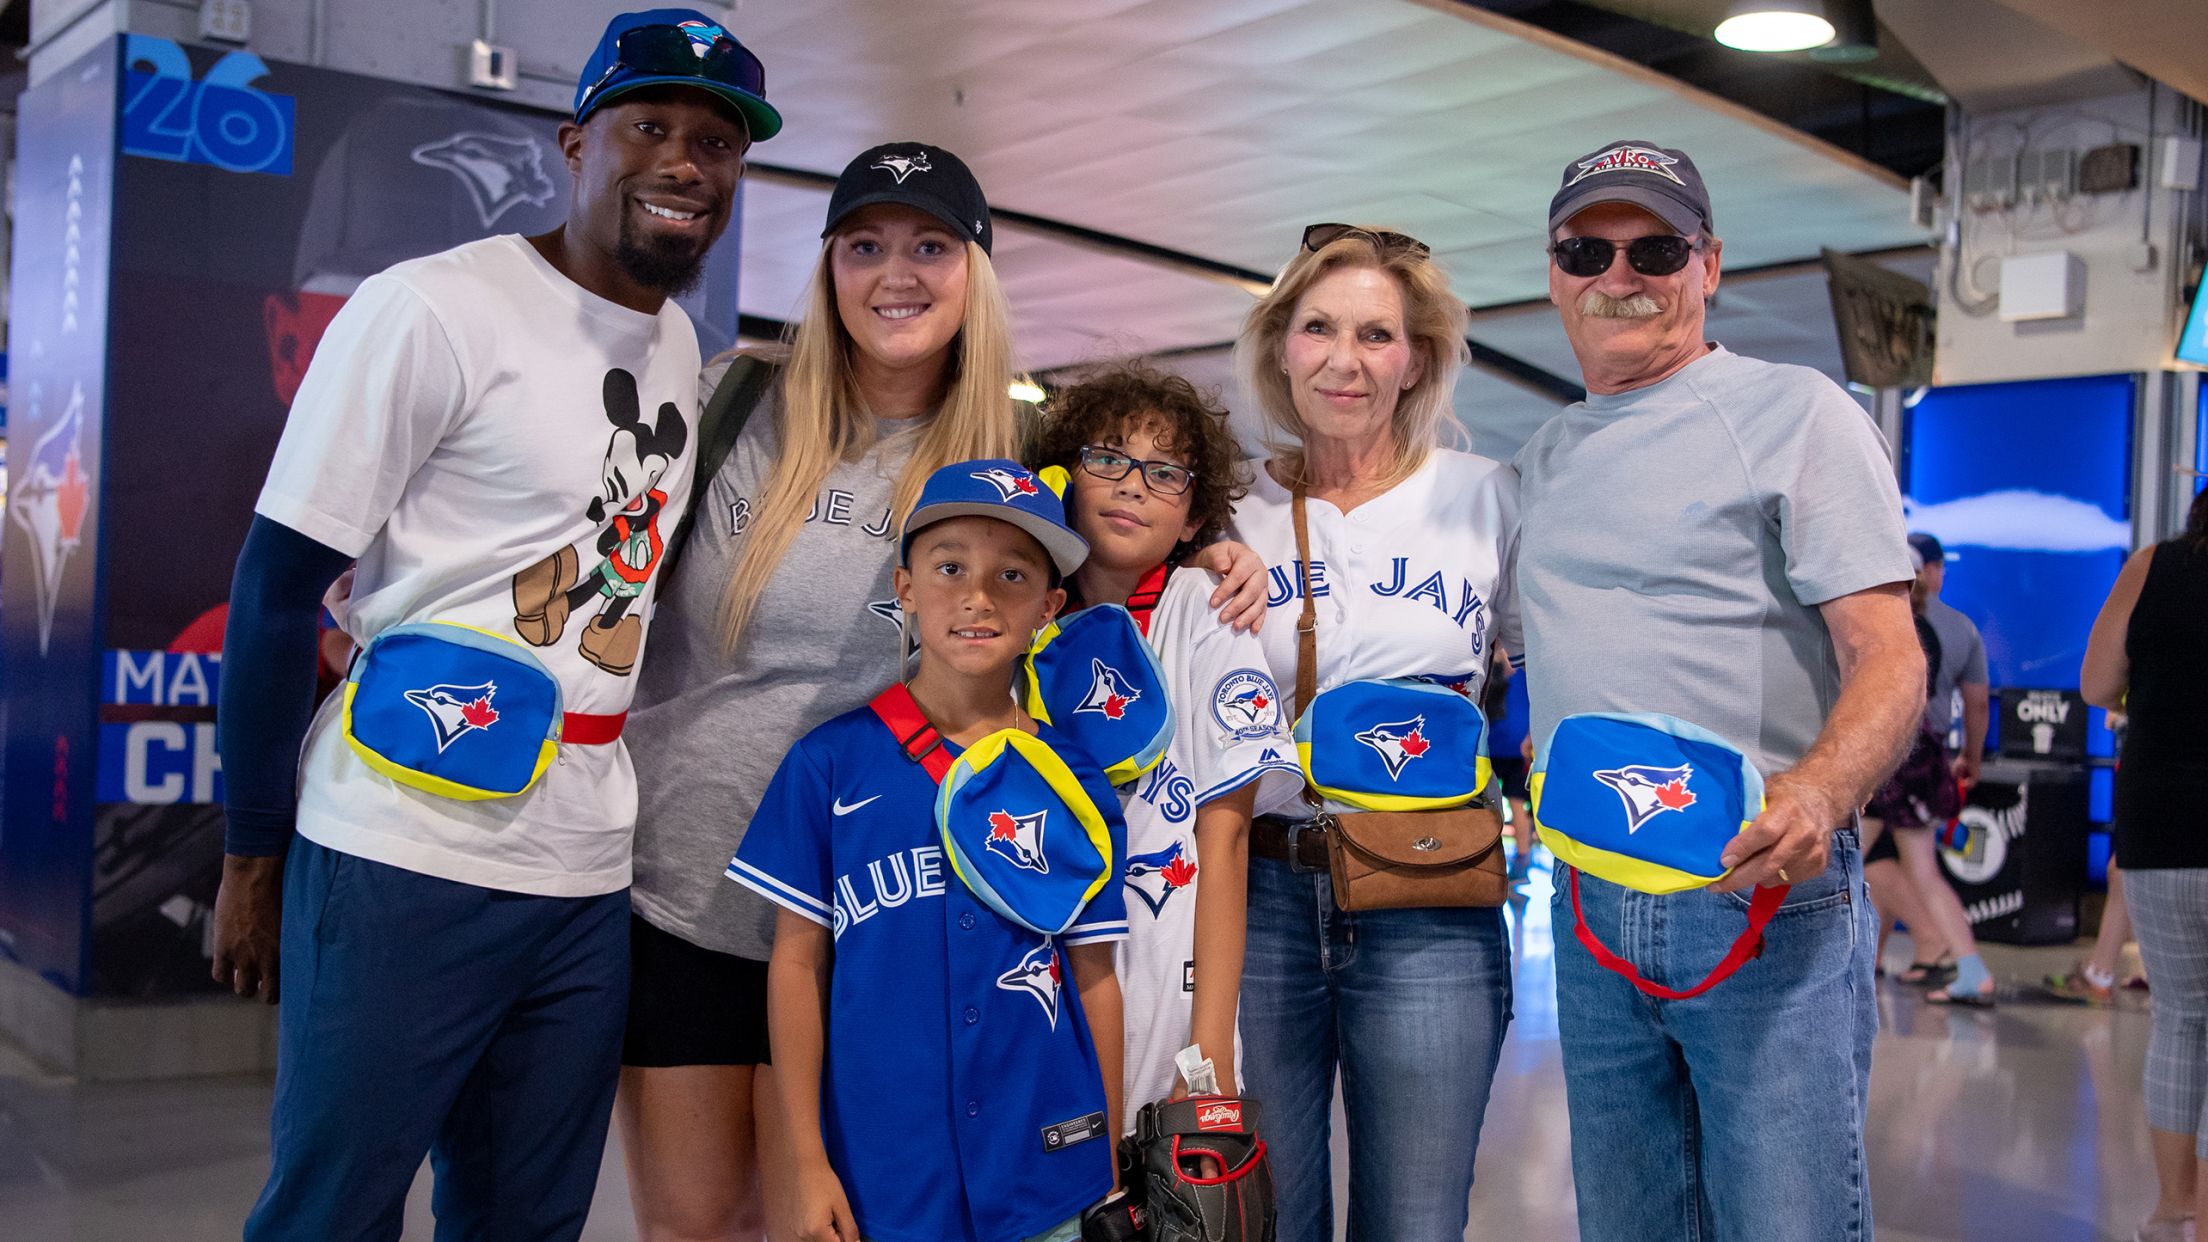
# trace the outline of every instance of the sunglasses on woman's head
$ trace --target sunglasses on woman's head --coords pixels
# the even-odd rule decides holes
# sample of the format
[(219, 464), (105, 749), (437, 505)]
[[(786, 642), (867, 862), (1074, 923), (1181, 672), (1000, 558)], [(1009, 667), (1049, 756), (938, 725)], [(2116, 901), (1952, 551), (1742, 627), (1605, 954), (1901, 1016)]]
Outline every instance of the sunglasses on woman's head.
[(1348, 236), (1357, 235), (1372, 240), (1384, 257), (1406, 252), (1429, 255), (1431, 249), (1424, 243), (1406, 234), (1382, 229), (1373, 229), (1342, 223), (1319, 223), (1308, 226), (1303, 234), (1302, 245), (1304, 250), (1315, 253), (1336, 241)]
[[(1694, 251), (1704, 249), (1705, 244), (1678, 235), (1654, 235), (1633, 239), (1623, 247), (1629, 266), (1637, 273), (1648, 276), (1668, 276), (1681, 271)], [(1550, 252), (1557, 267), (1568, 275), (1581, 278), (1600, 276), (1609, 270), (1620, 247), (1608, 239), (1593, 237), (1572, 237), (1552, 243)]]

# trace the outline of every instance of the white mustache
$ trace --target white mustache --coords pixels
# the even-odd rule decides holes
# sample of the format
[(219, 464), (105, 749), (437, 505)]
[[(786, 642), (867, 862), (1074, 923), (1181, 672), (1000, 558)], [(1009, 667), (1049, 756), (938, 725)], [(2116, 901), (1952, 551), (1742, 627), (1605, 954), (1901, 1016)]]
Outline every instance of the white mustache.
[(1621, 299), (1590, 289), (1583, 298), (1579, 308), (1583, 317), (1601, 319), (1630, 319), (1652, 317), (1662, 312), (1662, 306), (1648, 294), (1637, 294)]

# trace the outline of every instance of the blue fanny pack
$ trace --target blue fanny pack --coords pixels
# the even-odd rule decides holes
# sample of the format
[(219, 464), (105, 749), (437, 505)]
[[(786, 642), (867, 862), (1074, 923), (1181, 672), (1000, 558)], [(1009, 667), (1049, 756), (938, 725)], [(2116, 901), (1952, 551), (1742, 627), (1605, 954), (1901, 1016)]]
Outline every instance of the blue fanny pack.
[(1370, 811), (1419, 811), (1454, 808), (1473, 802), (1487, 786), (1492, 770), (1486, 748), (1488, 723), (1479, 707), (1461, 693), (1421, 678), (1352, 681), (1318, 693), (1295, 726), (1294, 738), (1301, 764), (1312, 788), (1331, 800)]
[(1176, 720), (1156, 657), (1127, 608), (1101, 604), (1058, 618), (1040, 632), (1026, 660), (1028, 688), (1025, 705), (1030, 715), (1064, 733), (1100, 764), (1113, 785), (1124, 785), (1158, 765), (1172, 738)]
[(559, 682), (524, 645), (494, 633), (451, 621), (396, 625), (374, 637), (354, 660), (343, 693), (341, 726), (347, 744), (373, 770), (401, 784), (449, 798), (475, 800), (511, 797), (527, 791), (553, 762), (563, 732), (563, 697)]

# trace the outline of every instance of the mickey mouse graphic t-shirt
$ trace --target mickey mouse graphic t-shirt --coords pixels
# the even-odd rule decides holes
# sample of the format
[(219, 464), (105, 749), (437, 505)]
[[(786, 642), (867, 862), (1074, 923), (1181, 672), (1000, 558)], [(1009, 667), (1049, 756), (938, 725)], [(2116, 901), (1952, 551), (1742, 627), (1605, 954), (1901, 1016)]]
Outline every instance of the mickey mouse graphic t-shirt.
[[(556, 761), (530, 791), (513, 798), (461, 802), (402, 786), (370, 770), (344, 743), (333, 694), (310, 728), (301, 767), (298, 832), (331, 849), (429, 875), (496, 889), (562, 897), (614, 892), (629, 884), (637, 786), (623, 742), (587, 740), (612, 734), (629, 706), (669, 532), (687, 504), (695, 437), (698, 346), (688, 315), (671, 301), (647, 315), (596, 296), (559, 273), (523, 238), (507, 234), (399, 265), (362, 283), (322, 338), (288, 420), (256, 512), (359, 560), (345, 617), (348, 634), (362, 644), (393, 625), (434, 620), (464, 623), (524, 643), (561, 683), (571, 727)], [(459, 747), (473, 730), (500, 728), (495, 686), (454, 688), (455, 719), (440, 722), (425, 705), (423, 729), (443, 729)]]

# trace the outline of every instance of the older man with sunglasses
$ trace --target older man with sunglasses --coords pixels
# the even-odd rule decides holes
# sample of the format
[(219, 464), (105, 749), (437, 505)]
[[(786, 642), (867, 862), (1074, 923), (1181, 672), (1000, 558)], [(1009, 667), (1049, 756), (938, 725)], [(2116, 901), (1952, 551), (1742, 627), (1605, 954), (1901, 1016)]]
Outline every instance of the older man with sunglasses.
[(1862, 883), (1855, 813), (1897, 761), (1922, 709), (1925, 676), (1906, 593), (1912, 574), (1894, 474), (1880, 436), (1861, 408), (1818, 372), (1741, 357), (1704, 338), (1705, 305), (1718, 287), (1722, 251), (1703, 180), (1684, 152), (1621, 140), (1570, 163), (1550, 207), (1550, 287), (1589, 391), (1532, 437), (1518, 457), (1523, 525), (1517, 576), (1536, 740), (1576, 712), (1662, 713), (1689, 721), (1737, 745), (1768, 778), (1765, 808), (1724, 852), (1728, 876), (1707, 888), (1655, 896), (1561, 869), (1556, 925), (1572, 924), (1572, 879), (1589, 929), (1656, 987), (1688, 988), (1721, 960), (1745, 926), (1751, 888), (1790, 885), (1759, 956), (1711, 992), (1661, 1000), (1560, 935), (1556, 971), (1581, 1236), (1591, 1242), (1659, 1237), (1779, 1241), (1872, 1236), (1863, 1133), (1875, 1013), (1873, 913)]

